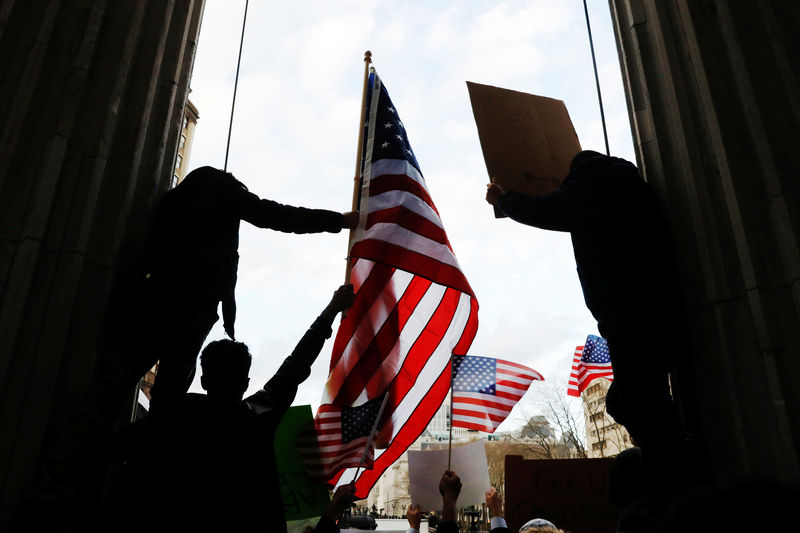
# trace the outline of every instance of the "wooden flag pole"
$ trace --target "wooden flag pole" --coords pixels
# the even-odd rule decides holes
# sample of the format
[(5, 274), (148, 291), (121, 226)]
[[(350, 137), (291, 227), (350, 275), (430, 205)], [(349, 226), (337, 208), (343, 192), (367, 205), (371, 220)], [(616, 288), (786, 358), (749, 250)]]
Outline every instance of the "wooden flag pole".
[(360, 470), (365, 464), (367, 454), (370, 446), (373, 440), (389, 397), (389, 390), (385, 394), (385, 395), (378, 413), (375, 420), (363, 453), (352, 482), (355, 482), (358, 477)]
[[(363, 170), (362, 157), (364, 137), (365, 112), (370, 66), (372, 62), (372, 56), (371, 51), (367, 50), (364, 55), (364, 76), (362, 94), (361, 108), (358, 134), (357, 153), (353, 186), (352, 211), (357, 211), (359, 202), (362, 168)], [(352, 241), (354, 230), (351, 228), (348, 241), (348, 249), (345, 279), (345, 284), (350, 283), (351, 269), (350, 245)], [(346, 317), (346, 310), (342, 315)]]
[(453, 385), (454, 381), (453, 362), (453, 354), (451, 354), (451, 369), (450, 392), (450, 404), (449, 431), (448, 454), (448, 462), (447, 471), (451, 470), (452, 437), (453, 431)]

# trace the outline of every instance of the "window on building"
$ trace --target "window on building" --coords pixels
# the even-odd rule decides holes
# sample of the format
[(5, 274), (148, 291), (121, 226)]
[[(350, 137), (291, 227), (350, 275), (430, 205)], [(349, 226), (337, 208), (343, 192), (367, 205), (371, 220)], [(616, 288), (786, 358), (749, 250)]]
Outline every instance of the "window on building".
[(593, 451), (597, 451), (601, 450), (605, 448), (605, 441), (602, 441), (602, 440), (592, 444), (592, 447)]
[(189, 122), (187, 117), (184, 117), (183, 126), (183, 128), (184, 130), (188, 128), (188, 124)]
[(181, 168), (182, 160), (182, 156), (179, 154), (178, 153), (176, 160), (175, 169), (177, 170)]
[(599, 413), (595, 413), (590, 416), (590, 420), (593, 422), (595, 422), (604, 418), (604, 413), (602, 412), (597, 412)]
[(186, 136), (182, 134), (181, 133), (179, 144), (179, 149), (183, 150), (186, 140)]
[(175, 173), (173, 176), (171, 184), (171, 188), (174, 188), (178, 183), (179, 177), (178, 173)]

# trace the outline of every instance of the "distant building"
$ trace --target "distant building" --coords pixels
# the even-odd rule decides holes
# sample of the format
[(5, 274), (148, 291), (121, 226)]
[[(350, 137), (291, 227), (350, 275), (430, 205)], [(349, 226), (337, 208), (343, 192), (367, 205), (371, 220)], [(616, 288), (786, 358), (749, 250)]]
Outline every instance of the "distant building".
[(194, 132), (199, 116), (198, 110), (191, 101), (187, 100), (184, 116), (181, 127), (181, 131), (178, 146), (173, 173), (171, 188), (173, 188), (183, 180), (186, 175), (192, 146)]
[(582, 395), (584, 410), (587, 451), (587, 455), (594, 458), (614, 456), (626, 449), (633, 447), (630, 436), (624, 427), (614, 421), (612, 417), (605, 411), (605, 399), (611, 383), (608, 379), (595, 379)]

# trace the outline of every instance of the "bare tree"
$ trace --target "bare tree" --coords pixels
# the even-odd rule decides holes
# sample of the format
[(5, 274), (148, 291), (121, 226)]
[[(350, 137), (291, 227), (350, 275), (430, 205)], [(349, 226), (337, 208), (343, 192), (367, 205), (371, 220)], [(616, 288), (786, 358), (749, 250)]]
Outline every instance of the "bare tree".
[(566, 384), (559, 382), (538, 383), (535, 390), (536, 394), (533, 404), (537, 411), (543, 413), (538, 416), (525, 416), (526, 422), (520, 433), (520, 443), (527, 443), (531, 452), (538, 455), (538, 458), (556, 459), (565, 458), (586, 458), (587, 454), (584, 437), (585, 424), (581, 406), (575, 402), (570, 402), (566, 395)]

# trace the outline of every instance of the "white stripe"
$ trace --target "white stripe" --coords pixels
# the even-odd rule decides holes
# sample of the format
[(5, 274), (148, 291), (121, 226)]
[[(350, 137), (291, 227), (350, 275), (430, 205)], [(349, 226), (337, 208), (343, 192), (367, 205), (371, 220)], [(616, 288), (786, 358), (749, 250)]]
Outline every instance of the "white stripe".
[[(328, 377), (322, 399), (320, 404), (330, 404), (338, 393), (346, 377), (357, 364), (359, 355), (366, 349), (382, 326), (414, 276), (406, 271), (396, 270), (389, 281), (353, 333), (344, 349), (336, 365), (331, 371)], [(330, 388), (332, 383), (339, 384), (335, 390)]]
[(494, 422), (489, 419), (469, 416), (457, 415), (454, 412), (453, 417), (454, 422), (458, 421), (467, 422), (479, 425), (488, 428), (494, 429), (495, 427)]
[(363, 234), (356, 242), (371, 239), (388, 242), (431, 258), (461, 270), (454, 254), (445, 244), (441, 244), (393, 223), (380, 223), (373, 226)]
[[(453, 403), (453, 410), (459, 409), (492, 414), (505, 417), (511, 412), (511, 409), (505, 408), (499, 408), (483, 405), (478, 405), (463, 403), (459, 403), (456, 396), (454, 396)], [(469, 416), (462, 414), (456, 414), (454, 411), (454, 420), (460, 416)]]
[(439, 216), (431, 206), (420, 198), (412, 193), (400, 190), (390, 190), (370, 198), (370, 204), (368, 207), (368, 213), (375, 213), (385, 209), (390, 209), (398, 206), (402, 206), (411, 211), (425, 218), (437, 226), (443, 229), (443, 225)]
[(505, 364), (498, 360), (497, 365), (497, 372), (505, 374), (510, 373), (523, 375), (528, 376), (532, 379), (540, 379), (541, 375), (536, 371), (532, 369), (526, 369), (520, 368), (516, 366)]
[(497, 392), (500, 392), (517, 397), (517, 401), (522, 398), (527, 391), (527, 389), (523, 390), (515, 387), (510, 387), (499, 384), (497, 384), (496, 389)]
[(430, 195), (425, 181), (422, 175), (414, 166), (404, 159), (381, 159), (372, 163), (370, 177), (371, 181), (377, 180), (383, 175), (405, 175), (416, 182)]
[[(462, 397), (466, 398), (470, 398), (476, 400), (485, 401), (487, 395), (480, 393), (474, 392), (458, 391), (454, 391), (454, 398), (456, 394)], [(494, 401), (497, 403), (510, 406), (509, 408), (514, 406), (517, 402), (514, 400), (498, 397), (493, 397), (492, 401)]]
[(502, 374), (498, 373), (497, 378), (498, 381), (502, 381), (510, 384), (514, 383), (518, 384), (527, 389), (527, 387), (531, 384), (532, 380), (530, 378), (513, 376), (506, 374)]
[(377, 372), (372, 378), (365, 389), (358, 398), (356, 403), (362, 403), (368, 400), (367, 389), (376, 388), (380, 385), (387, 385), (402, 367), (409, 351), (427, 325), (430, 318), (437, 308), (446, 290), (446, 287), (432, 283), (399, 334), (395, 344), (381, 366), (381, 372)]

